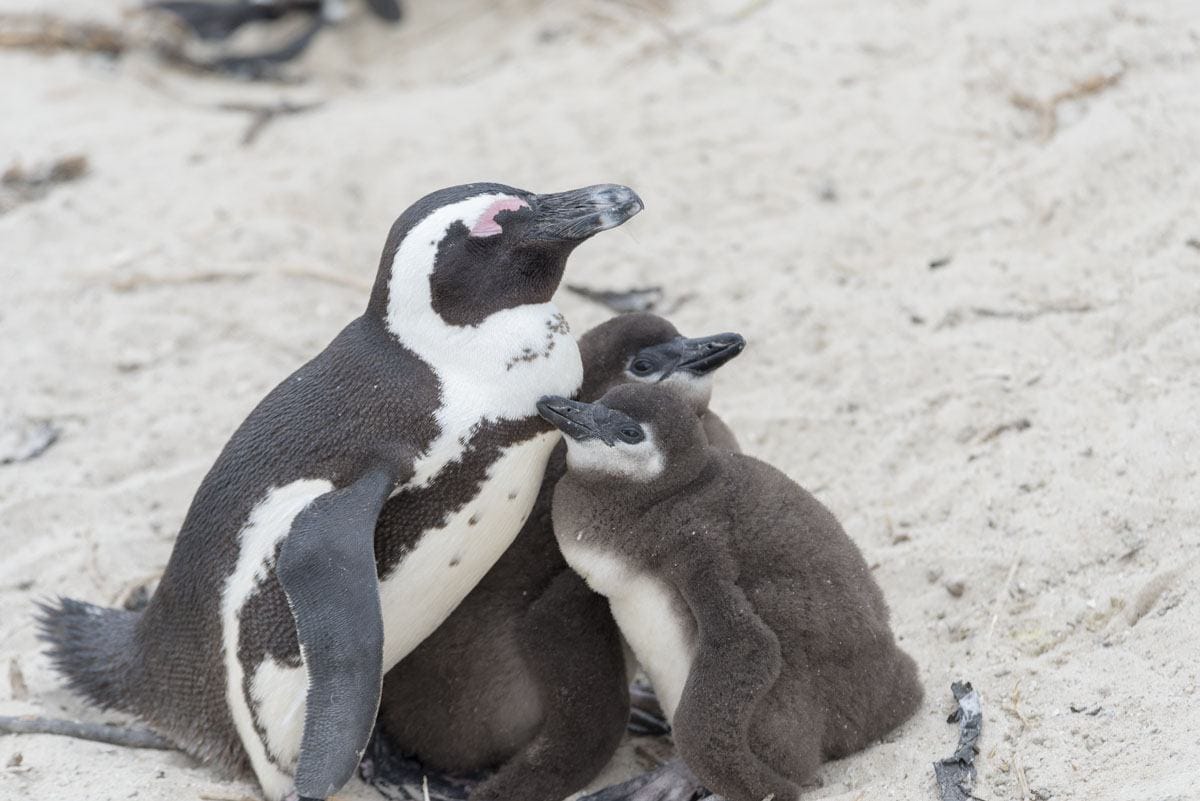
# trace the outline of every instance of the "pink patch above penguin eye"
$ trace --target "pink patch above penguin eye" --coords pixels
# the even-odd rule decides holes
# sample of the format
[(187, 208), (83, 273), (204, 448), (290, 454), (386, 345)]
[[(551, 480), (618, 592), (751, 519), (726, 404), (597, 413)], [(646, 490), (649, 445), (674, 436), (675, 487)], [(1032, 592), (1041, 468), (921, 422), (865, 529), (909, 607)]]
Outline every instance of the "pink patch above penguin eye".
[(495, 216), (502, 211), (514, 211), (524, 208), (528, 208), (528, 204), (518, 198), (510, 197), (505, 197), (496, 200), (485, 209), (470, 230), (469, 235), (473, 237), (488, 237), (502, 233), (502, 227), (495, 221)]

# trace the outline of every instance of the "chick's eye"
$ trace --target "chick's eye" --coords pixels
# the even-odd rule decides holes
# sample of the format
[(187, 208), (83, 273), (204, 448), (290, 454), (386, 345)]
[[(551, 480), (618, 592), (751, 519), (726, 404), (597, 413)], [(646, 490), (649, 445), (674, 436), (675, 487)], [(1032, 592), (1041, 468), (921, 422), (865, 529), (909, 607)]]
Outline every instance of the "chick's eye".
[(644, 438), (644, 433), (640, 428), (633, 426), (626, 426), (621, 429), (621, 436), (623, 440), (629, 443), (636, 443), (642, 441)]
[(644, 375), (653, 371), (654, 367), (652, 363), (645, 359), (637, 359), (632, 363), (631, 368), (635, 374)]

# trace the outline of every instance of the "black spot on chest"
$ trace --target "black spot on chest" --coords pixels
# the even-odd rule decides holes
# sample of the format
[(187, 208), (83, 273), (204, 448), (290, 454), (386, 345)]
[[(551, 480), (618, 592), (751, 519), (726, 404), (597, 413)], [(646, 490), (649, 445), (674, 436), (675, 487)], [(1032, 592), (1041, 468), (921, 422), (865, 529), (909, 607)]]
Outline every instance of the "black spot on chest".
[[(386, 502), (375, 531), (375, 546), (378, 574), (382, 582), (416, 545), (425, 532), (443, 527), (452, 515), (462, 509), (477, 496), (487, 477), (487, 470), (506, 448), (531, 439), (550, 428), (540, 417), (519, 420), (485, 423), (473, 432), (459, 459), (446, 465), (428, 486), (403, 489)], [(480, 521), (480, 517), (474, 514), (467, 524), (476, 526)]]
[(537, 346), (527, 346), (518, 354), (510, 358), (505, 366), (506, 371), (510, 371), (519, 364), (533, 362), (550, 356), (557, 344), (558, 336), (569, 333), (569, 326), (561, 313), (557, 313), (546, 321), (546, 329), (542, 343)]

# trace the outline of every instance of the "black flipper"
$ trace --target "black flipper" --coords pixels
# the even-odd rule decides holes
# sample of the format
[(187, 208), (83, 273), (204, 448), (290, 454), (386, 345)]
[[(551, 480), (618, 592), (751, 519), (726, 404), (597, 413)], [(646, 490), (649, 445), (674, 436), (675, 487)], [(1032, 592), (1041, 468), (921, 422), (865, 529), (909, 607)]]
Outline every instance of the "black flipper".
[(364, 476), (355, 483), (317, 498), (295, 518), (275, 567), (291, 608), (309, 680), (306, 715), (294, 786), (300, 796), (323, 799), (340, 789), (352, 776), (364, 752), (374, 724), (381, 691), (383, 631), (374, 549), (374, 533), (377, 517), (393, 485), (391, 476), (379, 469)]
[(224, 40), (248, 23), (279, 19), (291, 10), (288, 6), (242, 0), (235, 2), (215, 2), (211, 0), (157, 0), (146, 5), (148, 9), (165, 11), (173, 15), (198, 37), (207, 40)]
[(207, 67), (215, 70), (237, 74), (255, 80), (272, 76), (281, 65), (295, 58), (304, 52), (327, 23), (320, 15), (316, 13), (308, 26), (294, 38), (277, 49), (253, 55), (231, 56), (214, 59)]

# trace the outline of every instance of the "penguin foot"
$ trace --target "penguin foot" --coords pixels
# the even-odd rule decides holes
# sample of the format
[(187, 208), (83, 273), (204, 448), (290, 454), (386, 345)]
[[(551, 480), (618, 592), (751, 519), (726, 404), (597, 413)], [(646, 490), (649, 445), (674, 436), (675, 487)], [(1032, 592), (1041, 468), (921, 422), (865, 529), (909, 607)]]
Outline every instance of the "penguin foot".
[(373, 735), (367, 749), (367, 754), (360, 763), (359, 774), (363, 781), (373, 786), (384, 798), (395, 801), (466, 801), (471, 791), (486, 776), (481, 773), (452, 773), (427, 770), (417, 759), (397, 753), (386, 736), (382, 736), (377, 730)]
[(719, 797), (709, 792), (680, 759), (673, 759), (659, 767), (625, 782), (604, 788), (594, 793), (580, 797), (577, 801), (697, 801), (701, 799), (708, 801), (722, 801)]
[(652, 686), (641, 681), (636, 681), (629, 687), (631, 704), (630, 718), (627, 728), (630, 734), (637, 736), (665, 736), (671, 734), (671, 727), (667, 720)]

